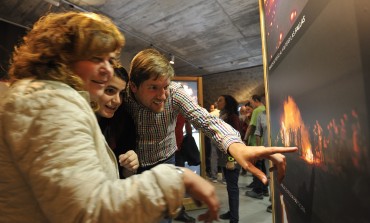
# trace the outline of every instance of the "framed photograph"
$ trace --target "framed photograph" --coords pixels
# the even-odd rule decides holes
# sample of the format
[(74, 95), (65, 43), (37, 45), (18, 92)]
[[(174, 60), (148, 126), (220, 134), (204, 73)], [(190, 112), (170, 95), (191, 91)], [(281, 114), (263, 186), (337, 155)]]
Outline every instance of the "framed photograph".
[[(370, 160), (369, 131), (369, 97), (370, 85), (368, 56), (370, 52), (369, 33), (370, 15), (362, 10), (370, 6), (368, 1), (334, 0), (292, 0), (286, 1), (260, 0), (266, 93), (269, 128), (269, 138), (271, 146), (298, 146), (298, 153), (286, 154), (287, 167), (286, 176), (281, 185), (276, 182), (276, 175), (272, 177), (274, 223), (299, 222), (315, 223), (326, 222), (367, 222), (370, 218), (367, 200), (370, 196)], [(282, 38), (272, 32), (284, 27)], [(289, 22), (290, 12), (296, 16), (292, 24), (283, 24)], [(284, 19), (275, 21), (273, 17)]]
[[(179, 83), (183, 86), (185, 90), (194, 100), (198, 102), (199, 105), (203, 107), (203, 90), (202, 77), (192, 77), (180, 76), (182, 77), (175, 76), (173, 81)], [(192, 135), (194, 138), (198, 147), (200, 154), (201, 161), (200, 165), (196, 166), (190, 166), (185, 163), (185, 167), (189, 168), (194, 172), (205, 178), (206, 177), (205, 160), (205, 147), (204, 136), (202, 132), (198, 130), (193, 127), (192, 130)], [(195, 204), (191, 198), (184, 198), (183, 204), (184, 204), (186, 210), (191, 210), (207, 208), (204, 205), (199, 207)], [(184, 131), (185, 133), (185, 128)]]
[[(203, 97), (202, 78), (200, 77), (190, 77), (180, 76), (182, 77), (175, 76), (175, 77), (173, 81), (181, 84), (186, 92), (195, 100), (193, 101), (197, 101), (199, 105), (203, 107)], [(201, 157), (201, 164), (198, 166), (189, 166), (185, 162), (186, 167), (193, 170), (195, 172), (201, 176), (204, 177), (206, 176), (205, 170), (204, 143), (204, 138), (203, 133), (193, 127), (192, 130), (192, 134), (195, 140), (199, 150)]]

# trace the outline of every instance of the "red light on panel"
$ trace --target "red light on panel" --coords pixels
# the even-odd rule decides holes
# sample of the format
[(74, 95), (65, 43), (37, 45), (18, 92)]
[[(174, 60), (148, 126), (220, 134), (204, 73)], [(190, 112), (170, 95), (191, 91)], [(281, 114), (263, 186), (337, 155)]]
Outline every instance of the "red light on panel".
[(291, 12), (290, 16), (290, 20), (292, 23), (295, 19), (297, 15), (297, 11), (295, 10)]

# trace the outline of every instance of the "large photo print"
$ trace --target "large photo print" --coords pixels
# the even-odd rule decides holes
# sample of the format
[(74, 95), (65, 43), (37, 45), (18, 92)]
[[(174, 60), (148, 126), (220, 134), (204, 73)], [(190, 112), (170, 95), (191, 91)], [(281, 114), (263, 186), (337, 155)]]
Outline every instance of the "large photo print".
[[(298, 31), (294, 36), (288, 34), (276, 49), (268, 44), (275, 44), (266, 38), (268, 52), (267, 56), (281, 54), (278, 59), (269, 61), (268, 68), (270, 127), (271, 144), (278, 146), (298, 146), (299, 152), (287, 155), (288, 166), (285, 180), (279, 185), (275, 179), (274, 192), (274, 222), (310, 222), (315, 223), (326, 222), (370, 222), (370, 215), (368, 205), (370, 189), (369, 108), (369, 95), (368, 66), (365, 62), (363, 50), (370, 50), (369, 41), (361, 41), (370, 38), (363, 30), (369, 29), (369, 21), (358, 15), (364, 7), (365, 1), (342, 0), (338, 1), (330, 0), (325, 1), (309, 0), (297, 17), (289, 32), (291, 34), (303, 19)], [(289, 48), (284, 48), (289, 40)], [(285, 2), (281, 7), (289, 4)]]

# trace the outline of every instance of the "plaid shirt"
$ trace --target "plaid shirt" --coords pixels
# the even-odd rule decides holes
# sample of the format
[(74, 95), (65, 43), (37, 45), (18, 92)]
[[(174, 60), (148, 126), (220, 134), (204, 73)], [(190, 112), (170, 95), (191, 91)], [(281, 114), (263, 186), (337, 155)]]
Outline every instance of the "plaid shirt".
[(123, 99), (124, 107), (134, 119), (137, 133), (137, 147), (136, 152), (137, 152), (140, 164), (143, 167), (154, 165), (171, 157), (177, 149), (175, 133), (176, 120), (179, 112), (196, 128), (200, 130), (215, 141), (218, 147), (222, 149), (225, 153), (230, 144), (237, 142), (242, 143), (239, 133), (226, 123), (220, 119), (210, 115), (208, 111), (197, 104), (184, 90), (180, 84), (171, 81), (169, 88), (170, 93), (165, 104), (164, 111), (159, 113), (155, 113), (135, 100), (130, 92), (129, 87)]

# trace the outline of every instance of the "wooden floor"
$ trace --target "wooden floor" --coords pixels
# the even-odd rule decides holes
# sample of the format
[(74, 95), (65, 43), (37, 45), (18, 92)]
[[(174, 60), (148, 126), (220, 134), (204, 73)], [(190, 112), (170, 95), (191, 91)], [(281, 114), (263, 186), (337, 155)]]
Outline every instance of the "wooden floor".
[[(269, 197), (265, 197), (261, 200), (256, 199), (245, 196), (245, 191), (247, 191), (246, 185), (248, 185), (252, 181), (252, 177), (249, 172), (246, 176), (240, 176), (239, 180), (240, 196), (239, 223), (272, 223), (272, 214), (266, 211), (267, 206), (270, 205)], [(220, 214), (224, 213), (224, 212), (228, 211), (228, 201), (227, 196), (226, 185), (219, 182), (214, 184), (216, 188), (217, 194), (221, 202), (221, 209)], [(204, 209), (188, 211), (187, 212), (189, 215), (197, 219), (198, 215), (204, 212)], [(224, 223), (228, 222), (228, 220), (221, 220), (218, 222)], [(179, 223), (179, 221), (173, 221), (173, 223)]]

